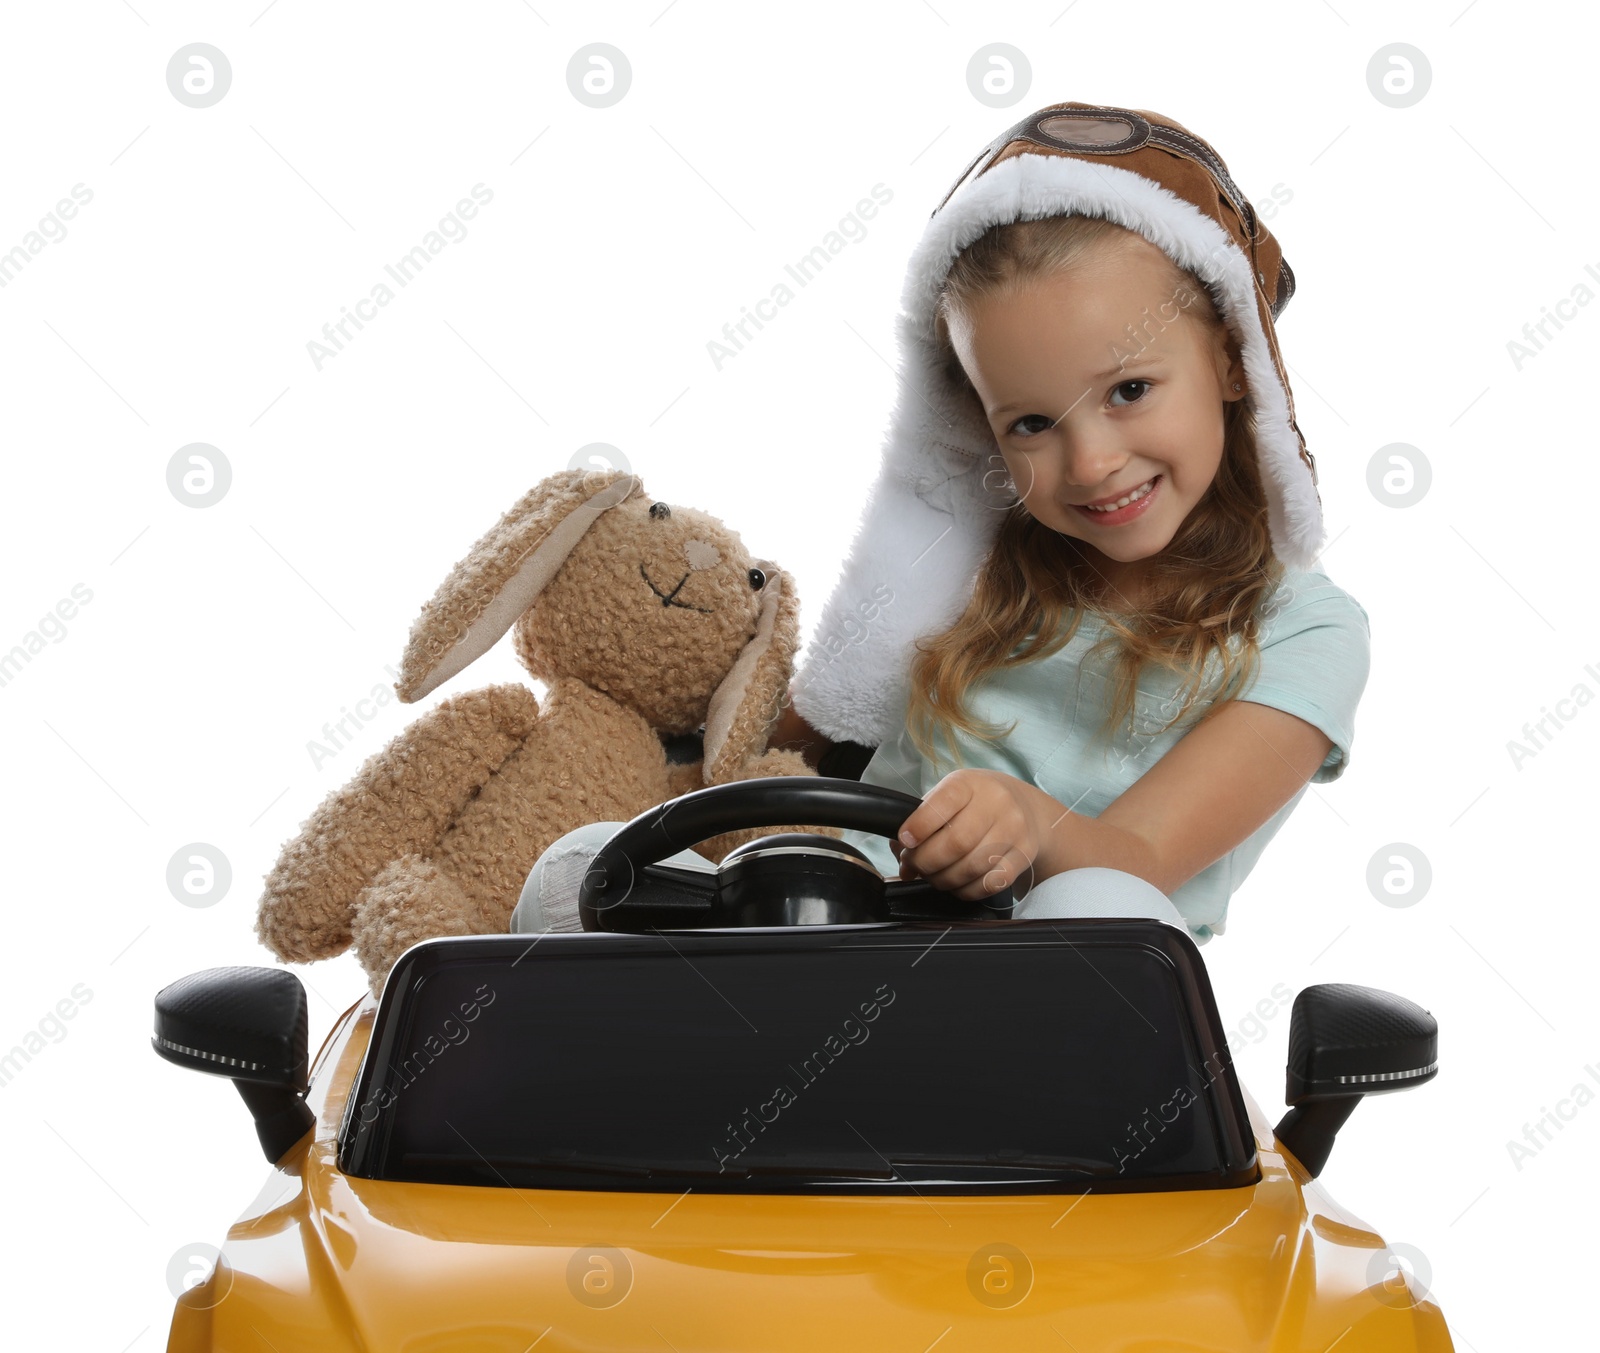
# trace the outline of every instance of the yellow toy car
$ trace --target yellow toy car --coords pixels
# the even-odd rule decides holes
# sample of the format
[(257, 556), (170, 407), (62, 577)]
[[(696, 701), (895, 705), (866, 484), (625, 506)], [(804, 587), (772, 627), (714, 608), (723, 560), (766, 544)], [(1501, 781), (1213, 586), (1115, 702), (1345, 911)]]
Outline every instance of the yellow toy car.
[(399, 958), (378, 1001), (366, 994), (338, 1020), (308, 1073), (305, 989), (282, 968), (218, 967), (175, 981), (156, 996), (155, 1050), (167, 1060), (234, 1079), (274, 1169), (259, 1197), (233, 1225), (212, 1273), (177, 1302), (170, 1352), (289, 1350), (497, 1353), (567, 1350), (1097, 1350), (1352, 1353), (1453, 1348), (1442, 1315), (1374, 1230), (1341, 1210), (1315, 1182), (1338, 1130), (1362, 1095), (1420, 1084), (1436, 1075), (1436, 1024), (1425, 1009), (1378, 990), (1335, 984), (1307, 987), (1292, 1007), (1286, 1116), (1274, 1127), (1238, 1083), (1203, 962), (1187, 932), (1159, 920), (1012, 920), (1009, 894), (966, 904), (920, 880), (886, 882), (850, 844), (815, 833), (781, 833), (732, 851), (714, 874), (659, 864), (668, 853), (735, 828), (807, 821), (893, 835), (918, 799), (844, 779), (778, 776), (697, 791), (643, 814), (614, 834), (582, 885), (583, 932), (428, 939)]

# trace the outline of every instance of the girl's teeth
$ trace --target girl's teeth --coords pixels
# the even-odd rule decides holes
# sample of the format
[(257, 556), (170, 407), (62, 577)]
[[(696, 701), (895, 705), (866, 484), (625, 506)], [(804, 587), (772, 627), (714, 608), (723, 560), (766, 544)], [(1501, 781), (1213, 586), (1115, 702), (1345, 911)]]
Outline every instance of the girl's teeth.
[(1090, 511), (1105, 512), (1115, 511), (1141, 498), (1153, 488), (1154, 477), (1113, 504), (1089, 507)]

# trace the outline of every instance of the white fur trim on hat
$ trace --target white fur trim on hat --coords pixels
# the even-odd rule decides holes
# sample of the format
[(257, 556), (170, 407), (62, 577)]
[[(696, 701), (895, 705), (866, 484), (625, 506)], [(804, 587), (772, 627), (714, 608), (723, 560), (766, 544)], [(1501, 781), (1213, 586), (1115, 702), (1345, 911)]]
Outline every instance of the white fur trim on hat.
[(1256, 413), (1258, 443), (1274, 553), (1291, 570), (1310, 566), (1326, 534), (1312, 474), (1304, 461), (1257, 307), (1255, 281), (1248, 258), (1217, 223), (1175, 194), (1133, 171), (1062, 156), (1023, 153), (965, 182), (933, 218), (911, 258), (898, 317), (901, 386), (877, 479), (868, 496), (849, 555), (796, 673), (792, 703), (803, 719), (831, 740), (876, 746), (898, 733), (906, 709), (908, 672), (915, 638), (944, 629), (965, 609), (977, 571), (1014, 496), (1006, 488), (1004, 464), (987, 422), (948, 381), (933, 323), (938, 291), (955, 255), (995, 224), (1073, 213), (1101, 216), (1137, 232), (1208, 284), (1239, 347)]

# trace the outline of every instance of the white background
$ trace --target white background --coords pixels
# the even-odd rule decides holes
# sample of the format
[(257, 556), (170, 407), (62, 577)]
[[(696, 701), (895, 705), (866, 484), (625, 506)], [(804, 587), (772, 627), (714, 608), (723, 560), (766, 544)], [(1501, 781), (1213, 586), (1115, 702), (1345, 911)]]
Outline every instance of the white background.
[[(1340, 1137), (1322, 1182), (1390, 1241), (1417, 1247), (1461, 1349), (1570, 1345), (1589, 1330), (1579, 1297), (1589, 1288), (1600, 1107), (1568, 1099), (1596, 1062), (1591, 776), (1600, 712), (1588, 703), (1519, 768), (1507, 743), (1576, 687), (1600, 691), (1588, 531), (1596, 486), (1591, 401), (1600, 307), (1581, 308), (1519, 371), (1506, 344), (1600, 269), (1587, 133), (1599, 32), (1585, 10), (1509, 4), (973, 4), (944, 0), (767, 7), (718, 3), (318, 6), (98, 2), (7, 7), (0, 79), (5, 145), (0, 252), (20, 245), (80, 182), (93, 199), (0, 288), (7, 483), (0, 652), (24, 640), (77, 584), (93, 596), (1, 691), (10, 962), (0, 990), (0, 1046), (46, 1027), (44, 1046), (3, 1085), (12, 1326), (56, 1347), (158, 1350), (170, 1321), (169, 1260), (199, 1241), (218, 1245), (267, 1172), (244, 1108), (225, 1081), (174, 1069), (149, 1050), (153, 993), (203, 966), (273, 963), (251, 934), (261, 875), (315, 804), (416, 714), (393, 702), (320, 768), (306, 744), (389, 674), (420, 604), (505, 506), (592, 441), (618, 446), (654, 496), (711, 511), (798, 577), (808, 632), (846, 553), (895, 398), (893, 322), (905, 263), (929, 213), (981, 145), (1030, 110), (1066, 98), (1154, 109), (1211, 141), (1282, 242), (1299, 286), (1278, 327), (1333, 537), (1323, 565), (1371, 614), (1374, 659), (1347, 774), (1310, 792), (1233, 901), (1227, 934), (1203, 950), (1244, 1081), (1274, 1118), (1280, 1110), (1289, 1012), (1270, 993), (1333, 980), (1389, 988), (1430, 1008), (1442, 1027), (1437, 1081), (1363, 1103)], [(306, 348), (480, 182), (494, 194), (458, 240), (319, 371)], [(706, 347), (881, 182), (894, 197), (849, 247), (719, 372)], [(220, 47), (233, 68), (225, 98), (194, 109), (168, 91), (168, 59), (195, 41)], [(568, 60), (595, 41), (626, 53), (632, 86), (613, 107), (589, 108), (568, 90)], [(233, 481), (214, 507), (184, 506), (167, 487), (168, 461), (192, 441), (221, 449)], [(169, 859), (195, 841), (225, 854), (233, 883), (215, 906), (181, 905), (165, 883)], [(997, 41), (1025, 52), (1032, 79), (1009, 108), (988, 107), (968, 89), (968, 60)], [(1425, 855), (1433, 882), (1414, 906), (1384, 906), (1367, 886), (1368, 861), (1395, 842)], [(1397, 41), (1421, 49), (1432, 69), (1426, 96), (1398, 109), (1371, 93), (1368, 61)], [(1417, 448), (1433, 473), (1421, 502), (1396, 509), (1369, 488), (1368, 463), (1395, 441)], [(350, 956), (295, 970), (309, 986), (313, 1049), (364, 983)], [(434, 697), (522, 674), (505, 643)], [(1519, 1166), (1507, 1145), (1560, 1106), (1571, 1118)]]

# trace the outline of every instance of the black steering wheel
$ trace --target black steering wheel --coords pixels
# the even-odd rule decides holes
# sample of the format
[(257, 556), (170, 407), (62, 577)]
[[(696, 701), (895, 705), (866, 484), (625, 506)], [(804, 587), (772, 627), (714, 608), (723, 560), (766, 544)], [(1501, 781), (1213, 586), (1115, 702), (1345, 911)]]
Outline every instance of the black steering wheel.
[(696, 790), (650, 808), (617, 830), (594, 857), (579, 890), (578, 909), (583, 929), (637, 933), (661, 929), (863, 923), (911, 920), (976, 920), (1011, 916), (1014, 901), (1011, 887), (970, 903), (923, 880), (886, 880), (863, 852), (843, 840), (813, 832), (777, 832), (729, 851), (714, 873), (660, 862), (669, 855), (729, 831), (798, 822), (856, 830), (893, 839), (921, 799), (901, 791), (851, 780), (816, 776), (769, 776)]

